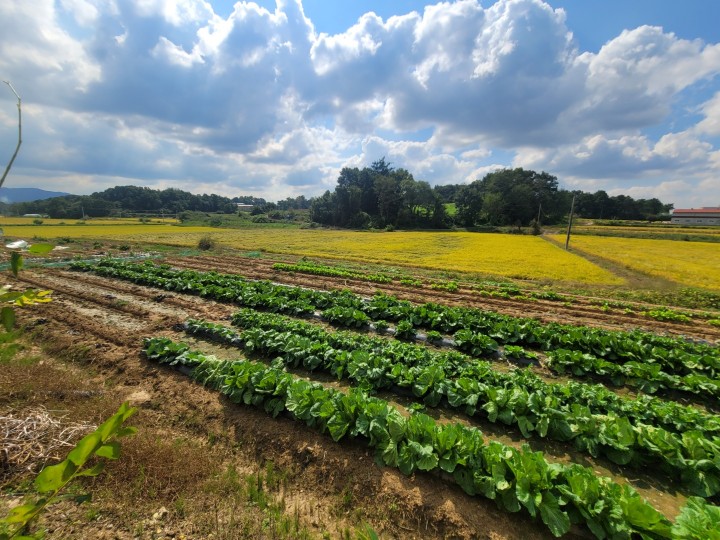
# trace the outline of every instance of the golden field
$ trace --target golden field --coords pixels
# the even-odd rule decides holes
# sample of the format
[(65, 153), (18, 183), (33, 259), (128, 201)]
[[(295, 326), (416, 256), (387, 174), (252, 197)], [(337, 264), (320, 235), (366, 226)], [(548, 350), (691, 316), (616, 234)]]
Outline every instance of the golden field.
[(417, 267), (439, 270), (470, 272), (522, 279), (545, 280), (601, 284), (623, 284), (622, 279), (576, 255), (569, 253), (537, 237), (512, 235), (456, 232), (399, 232), (385, 233), (330, 230), (286, 229), (279, 230), (265, 229), (224, 230), (200, 228), (174, 228), (175, 233), (154, 227), (149, 231), (139, 234), (128, 234), (127, 240), (142, 242), (154, 242), (187, 247), (196, 246), (200, 237), (211, 231), (210, 236), (223, 246), (243, 250), (313, 257), (330, 258)]
[[(583, 236), (578, 235), (571, 238), (571, 247), (592, 255), (599, 256), (637, 271), (664, 278), (685, 285), (720, 290), (720, 243), (674, 241), (670, 240)], [(565, 237), (557, 234), (554, 238), (564, 243)]]
[(695, 227), (677, 225), (673, 226), (668, 225), (664, 226), (621, 226), (579, 225), (573, 227), (573, 232), (581, 232), (592, 235), (615, 234), (619, 236), (623, 234), (630, 235), (644, 235), (648, 236), (655, 235), (688, 235), (720, 236), (720, 227), (715, 226)]
[(623, 283), (622, 279), (574, 254), (569, 253), (537, 237), (512, 235), (453, 232), (400, 232), (386, 233), (293, 229), (219, 229), (207, 227), (182, 227), (141, 224), (135, 221), (134, 224), (117, 224), (113, 227), (98, 224), (72, 225), (43, 225), (7, 226), (3, 228), (7, 237), (27, 239), (80, 238), (163, 244), (186, 247), (195, 247), (202, 236), (211, 235), (220, 245), (243, 250), (314, 257), (330, 258), (418, 267), (439, 270), (470, 272), (520, 279), (549, 280), (610, 285)]

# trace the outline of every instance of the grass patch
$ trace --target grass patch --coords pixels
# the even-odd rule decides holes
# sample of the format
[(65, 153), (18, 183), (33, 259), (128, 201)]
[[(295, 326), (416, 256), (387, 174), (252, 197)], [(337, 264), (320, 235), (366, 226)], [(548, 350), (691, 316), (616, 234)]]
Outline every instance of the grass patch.
[(14, 331), (10, 332), (0, 332), (0, 364), (7, 364), (17, 356), (17, 354), (25, 349), (24, 345), (18, 341), (21, 334), (19, 331)]

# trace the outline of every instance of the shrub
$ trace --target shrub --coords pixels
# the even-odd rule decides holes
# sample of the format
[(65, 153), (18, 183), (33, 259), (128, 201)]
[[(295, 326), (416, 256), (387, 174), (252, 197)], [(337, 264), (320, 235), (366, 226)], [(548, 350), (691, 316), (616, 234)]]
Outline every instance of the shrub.
[(216, 246), (215, 241), (211, 236), (206, 235), (201, 238), (198, 243), (198, 249), (204, 251), (213, 250)]

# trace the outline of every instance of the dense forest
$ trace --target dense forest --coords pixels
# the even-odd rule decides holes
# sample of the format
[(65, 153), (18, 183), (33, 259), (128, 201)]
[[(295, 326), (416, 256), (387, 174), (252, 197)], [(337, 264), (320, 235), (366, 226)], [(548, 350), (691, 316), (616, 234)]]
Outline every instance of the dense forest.
[(673, 205), (663, 203), (657, 199), (635, 199), (625, 195), (609, 196), (604, 190), (593, 193), (560, 189), (557, 178), (551, 174), (518, 168), (497, 170), (469, 184), (446, 185), (431, 187), (428, 182), (415, 180), (409, 170), (394, 168), (383, 158), (364, 168), (342, 168), (334, 191), (309, 199), (302, 195), (275, 202), (247, 195), (231, 198), (214, 195), (196, 195), (177, 189), (155, 190), (147, 187), (119, 186), (85, 196), (71, 195), (8, 205), (5, 211), (15, 215), (39, 214), (62, 219), (152, 214), (178, 215), (186, 211), (232, 214), (238, 212), (237, 203), (253, 205), (252, 214), (274, 215), (281, 211), (308, 210), (310, 220), (321, 225), (348, 228), (423, 228), (520, 226), (556, 224), (567, 220), (574, 197), (576, 215), (587, 218), (635, 220), (650, 220), (665, 219)]

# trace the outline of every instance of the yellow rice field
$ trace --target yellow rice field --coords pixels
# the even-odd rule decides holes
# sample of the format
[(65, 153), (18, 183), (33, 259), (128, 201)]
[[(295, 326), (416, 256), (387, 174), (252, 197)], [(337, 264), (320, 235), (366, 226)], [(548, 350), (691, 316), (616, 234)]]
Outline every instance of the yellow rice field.
[(178, 227), (167, 225), (147, 225), (136, 223), (131, 225), (56, 225), (5, 226), (5, 236), (26, 239), (80, 238), (105, 239), (128, 242), (154, 243), (186, 247), (196, 247), (200, 238), (209, 235), (222, 246), (244, 250), (389, 264), (440, 270), (469, 272), (510, 278), (615, 285), (624, 284), (622, 279), (579, 256), (565, 251), (537, 237), (512, 235), (457, 232), (396, 232), (388, 233), (299, 229), (221, 229), (206, 227)]
[(715, 226), (697, 227), (669, 226), (662, 227), (654, 226), (601, 226), (595, 225), (589, 226), (585, 225), (573, 226), (573, 231), (578, 232), (582, 232), (593, 235), (614, 234), (620, 235), (624, 234), (629, 235), (668, 235), (672, 234), (677, 235), (686, 235), (691, 236), (696, 235), (713, 236), (720, 236), (720, 227)]
[[(210, 235), (222, 245), (238, 249), (327, 258), (332, 258), (426, 268), (430, 269), (481, 273), (511, 278), (605, 284), (623, 284), (622, 279), (576, 255), (571, 254), (537, 237), (511, 235), (456, 232), (401, 232), (385, 233), (292, 229), (274, 230), (268, 229), (214, 230)], [(160, 236), (156, 227), (149, 234), (133, 235), (128, 239), (135, 241), (158, 242), (184, 246), (195, 246), (202, 233), (192, 233), (188, 228), (177, 229), (178, 233)]]
[[(696, 242), (626, 238), (583, 236), (574, 236), (571, 241), (571, 247), (616, 262), (634, 270), (661, 277), (685, 285), (720, 290), (720, 243)], [(564, 237), (557, 235), (556, 240), (564, 242)]]

